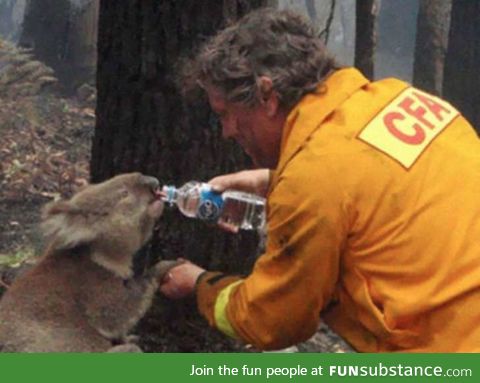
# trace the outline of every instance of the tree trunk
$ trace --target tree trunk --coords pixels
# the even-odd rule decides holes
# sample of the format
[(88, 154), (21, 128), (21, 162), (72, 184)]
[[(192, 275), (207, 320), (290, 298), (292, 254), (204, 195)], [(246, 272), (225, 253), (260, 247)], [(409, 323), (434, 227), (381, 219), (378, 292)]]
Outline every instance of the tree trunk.
[(368, 78), (373, 79), (374, 75), (374, 58), (376, 42), (376, 18), (378, 10), (377, 0), (356, 0), (356, 15), (355, 60), (354, 65)]
[(478, 21), (480, 17), (480, 2), (476, 1), (462, 0), (454, 0), (452, 4), (451, 20), (450, 27), (448, 47), (445, 63), (445, 68), (443, 88), (443, 94), (445, 98), (452, 102), (480, 133), (480, 110), (478, 106), (480, 105), (480, 76), (477, 74), (480, 67), (480, 25)]
[[(91, 174), (92, 181), (97, 182), (123, 172), (138, 171), (158, 177), (162, 183), (181, 184), (191, 179), (206, 180), (216, 175), (250, 166), (250, 162), (236, 145), (222, 141), (220, 129), (212, 124), (213, 118), (206, 100), (201, 100), (185, 108), (174, 83), (179, 60), (194, 49), (200, 41), (213, 34), (228, 21), (237, 19), (251, 9), (262, 5), (263, 1), (224, 0), (214, 7), (208, 2), (171, 0), (157, 1), (132, 0), (119, 2), (101, 0), (100, 5), (98, 47), (97, 89), (97, 120), (92, 151)], [(237, 235), (226, 234), (215, 228), (181, 216), (178, 211), (167, 209), (161, 219), (157, 241), (154, 245), (154, 255), (166, 258), (184, 257), (209, 268), (230, 272), (246, 272), (253, 262), (258, 240), (252, 233)], [(162, 319), (147, 318), (140, 327), (139, 332), (148, 335), (142, 342), (149, 351), (191, 351), (208, 350), (208, 345), (198, 345), (205, 342), (205, 336), (193, 342), (192, 337), (199, 335), (190, 322), (197, 321), (194, 307), (168, 302), (169, 310), (163, 310)]]
[(7, 40), (13, 43), (17, 43), (20, 37), (22, 26), (26, 5), (27, 0), (0, 0), (0, 39)]
[(13, 13), (15, 4), (15, 0), (5, 0), (4, 2), (0, 1), (0, 37), (7, 40), (11, 39), (11, 34), (15, 27), (13, 17)]
[(99, 0), (89, 0), (73, 8), (71, 16), (71, 32), (68, 40), (69, 49), (69, 53), (66, 59), (66, 64), (70, 68), (73, 75), (72, 81), (75, 88), (85, 83), (93, 83), (95, 79), (95, 75), (97, 59), (96, 40), (97, 42), (98, 24)]
[(58, 78), (65, 84), (65, 76), (68, 72), (65, 68), (65, 58), (68, 52), (68, 39), (70, 28), (70, 4), (68, 0), (29, 0), (26, 6), (22, 32), (19, 43), (23, 47), (32, 48), (36, 58), (54, 69)]
[(315, 2), (314, 0), (305, 0), (305, 5), (307, 12), (308, 15), (311, 21), (311, 22), (315, 24), (317, 20), (317, 13), (316, 9)]
[(421, 0), (419, 4), (419, 11), (417, 19), (417, 29), (414, 64), (413, 83), (416, 87), (423, 89), (434, 94), (441, 95), (442, 89), (443, 73), (445, 56), (448, 38), (448, 30), (450, 19), (451, 1), (445, 0)]
[(19, 46), (32, 48), (36, 58), (54, 69), (64, 91), (71, 93), (75, 91), (78, 86), (86, 82), (93, 82), (96, 62), (96, 42), (98, 7), (98, 0), (86, 0), (73, 2), (69, 0), (29, 0), (26, 7), (22, 33), (20, 39)]
[[(329, 41), (329, 38), (335, 13), (336, 4), (336, 0), (330, 0), (329, 9), (328, 14), (325, 21), (325, 26), (321, 32), (320, 31), (320, 36), (323, 37), (325, 45), (327, 45)], [(342, 15), (339, 16), (342, 18)]]

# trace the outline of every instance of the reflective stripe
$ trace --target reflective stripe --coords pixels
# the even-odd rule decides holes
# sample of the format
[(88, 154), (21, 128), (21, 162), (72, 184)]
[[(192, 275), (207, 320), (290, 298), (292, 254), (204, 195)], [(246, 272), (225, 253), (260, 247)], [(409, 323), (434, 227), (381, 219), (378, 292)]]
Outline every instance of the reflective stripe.
[(229, 285), (220, 291), (216, 300), (214, 308), (214, 315), (216, 327), (225, 334), (233, 338), (239, 338), (235, 332), (228, 319), (226, 313), (226, 308), (228, 303), (231, 290), (239, 284), (243, 282), (243, 280), (239, 280)]

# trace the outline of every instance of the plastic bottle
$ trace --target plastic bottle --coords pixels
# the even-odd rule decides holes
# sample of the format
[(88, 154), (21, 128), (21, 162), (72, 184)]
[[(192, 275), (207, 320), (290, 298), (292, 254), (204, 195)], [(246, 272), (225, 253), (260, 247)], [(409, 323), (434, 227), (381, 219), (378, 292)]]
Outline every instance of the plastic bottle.
[(265, 225), (265, 199), (256, 195), (238, 191), (229, 190), (222, 193), (215, 192), (209, 184), (195, 181), (191, 181), (179, 188), (170, 185), (164, 186), (162, 190), (164, 195), (163, 199), (168, 203), (177, 205), (178, 209), (187, 217), (197, 218), (208, 222), (222, 224), (231, 228), (235, 231), (239, 229), (250, 230), (262, 230)]

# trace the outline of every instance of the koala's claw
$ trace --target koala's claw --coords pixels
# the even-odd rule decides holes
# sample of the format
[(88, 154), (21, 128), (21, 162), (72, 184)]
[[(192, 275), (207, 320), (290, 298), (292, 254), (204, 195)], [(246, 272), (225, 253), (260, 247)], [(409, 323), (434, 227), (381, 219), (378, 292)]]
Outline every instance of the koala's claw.
[(158, 281), (161, 282), (164, 278), (165, 276), (172, 268), (185, 262), (184, 260), (164, 260), (159, 262), (158, 262), (155, 267), (155, 275)]
[(107, 353), (143, 353), (143, 352), (140, 347), (136, 345), (131, 343), (126, 343), (128, 344), (125, 344), (114, 346), (107, 350)]

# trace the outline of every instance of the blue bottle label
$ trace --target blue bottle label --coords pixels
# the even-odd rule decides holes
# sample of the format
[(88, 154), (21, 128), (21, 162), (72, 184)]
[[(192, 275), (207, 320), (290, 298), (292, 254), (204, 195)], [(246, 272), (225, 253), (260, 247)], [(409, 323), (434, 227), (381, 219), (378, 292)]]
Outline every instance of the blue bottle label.
[(197, 217), (202, 220), (214, 222), (218, 220), (224, 203), (221, 194), (214, 191), (209, 187), (202, 187), (200, 194), (200, 201), (197, 212)]

